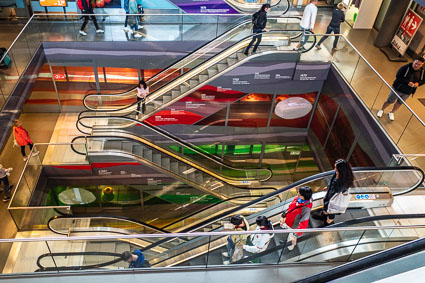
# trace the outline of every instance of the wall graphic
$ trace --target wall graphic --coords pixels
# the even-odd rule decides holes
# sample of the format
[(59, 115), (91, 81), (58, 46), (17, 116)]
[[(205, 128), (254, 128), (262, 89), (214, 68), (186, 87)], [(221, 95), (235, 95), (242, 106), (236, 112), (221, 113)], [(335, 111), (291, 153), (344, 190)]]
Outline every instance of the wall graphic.
[(169, 0), (183, 10), (188, 13), (194, 13), (217, 14), (238, 14), (238, 12), (229, 5), (223, 0), (204, 0), (198, 1), (200, 0)]

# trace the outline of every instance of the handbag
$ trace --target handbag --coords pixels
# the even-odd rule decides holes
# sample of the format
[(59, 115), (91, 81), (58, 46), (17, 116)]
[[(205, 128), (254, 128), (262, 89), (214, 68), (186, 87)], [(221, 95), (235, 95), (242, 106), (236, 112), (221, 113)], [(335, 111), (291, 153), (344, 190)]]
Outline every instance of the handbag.
[(337, 193), (331, 197), (330, 201), (328, 206), (327, 213), (332, 214), (336, 214), (345, 213), (346, 210), (349, 204), (349, 202), (351, 198), (351, 194), (349, 194), (348, 189), (347, 191), (343, 193), (341, 192)]

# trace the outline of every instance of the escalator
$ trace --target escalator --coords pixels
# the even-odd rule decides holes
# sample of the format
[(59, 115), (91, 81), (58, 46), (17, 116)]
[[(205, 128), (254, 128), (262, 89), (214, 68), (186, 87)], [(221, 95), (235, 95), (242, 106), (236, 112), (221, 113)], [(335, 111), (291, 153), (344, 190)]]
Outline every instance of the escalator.
[[(167, 227), (167, 231), (175, 231), (177, 227), (180, 233), (195, 233), (192, 237), (188, 234), (178, 238), (150, 238), (154, 243), (147, 245), (133, 246), (141, 248), (152, 267), (185, 266), (212, 264), (222, 264), (223, 260), (221, 254), (226, 243), (226, 236), (222, 234), (202, 236), (196, 233), (200, 232), (219, 232), (223, 230), (223, 224), (230, 215), (237, 213), (245, 214), (249, 223), (253, 224), (258, 215), (265, 215), (274, 223), (278, 222), (281, 211), (289, 205), (296, 193), (296, 187), (308, 185), (315, 191), (313, 208), (320, 208), (324, 194), (321, 190), (333, 174), (333, 170), (306, 178), (291, 185), (250, 202), (224, 211), (222, 204), (195, 214), (189, 218), (196, 221), (185, 219), (178, 223)], [(364, 251), (372, 247), (376, 250), (389, 245), (411, 240), (415, 237), (394, 237), (386, 239), (383, 246), (378, 238), (386, 233), (387, 229), (375, 229), (358, 231), (345, 230), (339, 227), (334, 236), (321, 231), (314, 231), (313, 236), (302, 237), (294, 251), (284, 255), (280, 254), (287, 242), (279, 236), (285, 236), (276, 233), (274, 241), (265, 252), (247, 258), (237, 263), (243, 263), (247, 261), (255, 261), (260, 258), (261, 263), (266, 263), (287, 262), (316, 262), (322, 260), (323, 254), (330, 258), (337, 258), (339, 262), (349, 253), (352, 257), (352, 252), (344, 253), (356, 248), (359, 257), (365, 255)], [(391, 205), (393, 196), (402, 195), (412, 191), (422, 184), (424, 176), (422, 171), (415, 167), (391, 167), (387, 168), (354, 168), (355, 184), (350, 190), (352, 197), (349, 207), (356, 214), (367, 210), (358, 208), (371, 208)], [(377, 225), (376, 221), (383, 220), (383, 216), (372, 218), (366, 218), (362, 221), (372, 221)], [(253, 209), (260, 203), (267, 203), (267, 209)], [(332, 239), (337, 239), (345, 243), (336, 245)], [(358, 225), (351, 220), (345, 224)], [(160, 248), (166, 250), (163, 252), (153, 251)], [(185, 227), (184, 222), (194, 224)], [(276, 202), (277, 194), (282, 201)], [(422, 217), (425, 215), (407, 216), (410, 217)], [(361, 245), (367, 249), (360, 249)], [(391, 219), (391, 215), (386, 218)], [(340, 251), (345, 251), (342, 255)], [(399, 218), (403, 216), (395, 216)]]

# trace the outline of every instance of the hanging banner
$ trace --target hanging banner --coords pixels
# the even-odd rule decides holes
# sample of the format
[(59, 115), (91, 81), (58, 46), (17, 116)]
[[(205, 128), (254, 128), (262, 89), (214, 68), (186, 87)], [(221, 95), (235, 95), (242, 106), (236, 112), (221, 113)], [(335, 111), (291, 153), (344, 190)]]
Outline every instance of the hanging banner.
[(409, 9), (402, 21), (391, 43), (394, 48), (402, 55), (405, 53), (414, 36), (419, 28), (420, 24), (421, 24), (423, 19), (411, 9)]

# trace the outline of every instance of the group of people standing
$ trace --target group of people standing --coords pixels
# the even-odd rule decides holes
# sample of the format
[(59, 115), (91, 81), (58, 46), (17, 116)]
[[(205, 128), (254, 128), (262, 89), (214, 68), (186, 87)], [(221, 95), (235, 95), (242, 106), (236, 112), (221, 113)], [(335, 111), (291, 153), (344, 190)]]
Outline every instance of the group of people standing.
[[(337, 194), (348, 194), (348, 190), (353, 184), (354, 178), (350, 164), (346, 160), (340, 159), (334, 163), (334, 174), (328, 184), (324, 189), (326, 193), (322, 210), (312, 216), (313, 218), (322, 220), (324, 222), (318, 227), (324, 227), (334, 223), (335, 216), (340, 213), (335, 213), (330, 207)], [(223, 257), (228, 258), (223, 264), (229, 264), (240, 260), (245, 257), (265, 251), (274, 235), (272, 231), (271, 233), (247, 235), (248, 234), (232, 235), (227, 238), (227, 252), (222, 253)], [(310, 218), (313, 205), (313, 190), (308, 186), (303, 186), (298, 189), (297, 195), (292, 201), (286, 211), (283, 212), (279, 224), (282, 229), (304, 229), (308, 228)], [(233, 224), (235, 231), (249, 231), (250, 226), (247, 220), (241, 215), (237, 214), (230, 217), (230, 223)], [(265, 216), (258, 216), (256, 220), (257, 230), (274, 230), (273, 226), (269, 219)], [(298, 238), (302, 236), (301, 232), (288, 233), (287, 242), (286, 246), (289, 251), (293, 250), (297, 243)]]

